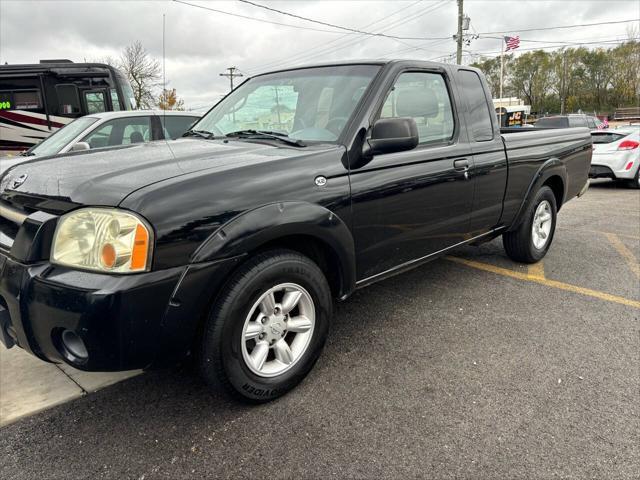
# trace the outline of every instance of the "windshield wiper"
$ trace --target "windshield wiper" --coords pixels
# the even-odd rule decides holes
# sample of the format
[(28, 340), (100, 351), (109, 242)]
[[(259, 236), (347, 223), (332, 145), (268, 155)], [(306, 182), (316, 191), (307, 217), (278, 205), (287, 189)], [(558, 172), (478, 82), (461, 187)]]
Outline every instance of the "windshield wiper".
[(32, 152), (28, 151), (24, 151), (19, 154), (19, 156), (35, 156), (36, 154)]
[(192, 136), (196, 136), (209, 139), (210, 138), (214, 135), (213, 133), (205, 130), (189, 130), (182, 135), (184, 137)]
[(278, 140), (287, 144), (299, 147), (303, 147), (307, 146), (300, 140), (291, 138), (285, 133), (272, 131), (247, 129), (248, 130), (241, 130), (228, 133), (225, 137), (252, 138), (265, 138)]

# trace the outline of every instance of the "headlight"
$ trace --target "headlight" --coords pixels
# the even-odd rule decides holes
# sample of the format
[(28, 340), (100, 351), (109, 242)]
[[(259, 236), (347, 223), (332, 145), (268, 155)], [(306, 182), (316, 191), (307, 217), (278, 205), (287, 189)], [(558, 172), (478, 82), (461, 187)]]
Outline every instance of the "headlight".
[(106, 208), (83, 208), (64, 215), (59, 221), (54, 236), (51, 257), (52, 263), (86, 269), (116, 273), (131, 273), (149, 270), (151, 260), (152, 231), (145, 221), (132, 213), (122, 210)]

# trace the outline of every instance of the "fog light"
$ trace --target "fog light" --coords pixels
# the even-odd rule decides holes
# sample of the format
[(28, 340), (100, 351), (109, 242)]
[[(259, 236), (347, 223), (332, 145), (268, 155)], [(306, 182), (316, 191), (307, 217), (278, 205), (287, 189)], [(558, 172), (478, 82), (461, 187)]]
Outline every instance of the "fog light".
[(88, 352), (84, 343), (80, 337), (74, 332), (70, 330), (64, 330), (61, 337), (63, 346), (68, 353), (74, 358), (71, 359), (76, 360), (84, 360), (88, 359)]

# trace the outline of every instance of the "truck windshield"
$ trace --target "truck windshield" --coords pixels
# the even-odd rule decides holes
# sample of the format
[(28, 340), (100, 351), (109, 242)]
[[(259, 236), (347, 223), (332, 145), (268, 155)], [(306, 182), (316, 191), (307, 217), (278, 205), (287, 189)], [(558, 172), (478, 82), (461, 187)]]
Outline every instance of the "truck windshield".
[(40, 156), (53, 155), (59, 153), (72, 140), (87, 128), (99, 119), (86, 116), (75, 120), (63, 127), (29, 150), (27, 154)]
[(234, 132), (250, 130), (276, 132), (303, 141), (335, 142), (343, 131), (365, 91), (381, 67), (374, 65), (350, 65), (342, 66), (310, 68), (263, 75), (250, 79), (227, 96), (195, 125), (193, 129), (221, 136)]

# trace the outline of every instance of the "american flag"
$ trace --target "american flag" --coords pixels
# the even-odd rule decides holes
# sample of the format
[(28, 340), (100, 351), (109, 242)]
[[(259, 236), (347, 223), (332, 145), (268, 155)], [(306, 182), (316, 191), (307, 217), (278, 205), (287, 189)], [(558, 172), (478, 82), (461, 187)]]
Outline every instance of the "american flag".
[(511, 37), (509, 36), (504, 36), (504, 40), (505, 40), (507, 46), (506, 51), (513, 50), (519, 47), (520, 43), (520, 37), (518, 36)]

